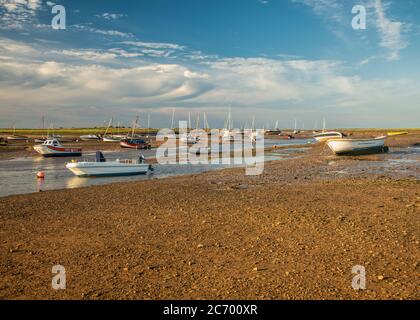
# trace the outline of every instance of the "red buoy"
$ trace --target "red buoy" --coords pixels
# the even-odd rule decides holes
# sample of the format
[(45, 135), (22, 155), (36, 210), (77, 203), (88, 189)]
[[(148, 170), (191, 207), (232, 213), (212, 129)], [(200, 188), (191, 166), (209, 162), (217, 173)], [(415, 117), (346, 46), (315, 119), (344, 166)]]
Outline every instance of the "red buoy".
[(45, 173), (43, 171), (39, 171), (37, 174), (37, 178), (42, 179), (46, 178), (45, 177)]

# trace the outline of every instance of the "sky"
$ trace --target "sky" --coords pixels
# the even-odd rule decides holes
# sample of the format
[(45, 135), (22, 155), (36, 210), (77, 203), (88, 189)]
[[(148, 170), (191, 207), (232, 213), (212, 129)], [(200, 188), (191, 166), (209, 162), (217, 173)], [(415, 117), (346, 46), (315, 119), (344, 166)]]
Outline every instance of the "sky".
[[(137, 115), (142, 126), (146, 126), (146, 118), (150, 115), (151, 127), (170, 127), (173, 109), (176, 121), (199, 117), (201, 124), (205, 112), (211, 127), (221, 127), (231, 106), (234, 127), (241, 127), (254, 117), (258, 127), (274, 127), (276, 120), (282, 128), (294, 127), (295, 118), (300, 129), (321, 128), (324, 117), (330, 128), (384, 127), (395, 128), (420, 128), (420, 2), (416, 0), (132, 0), (86, 0), (82, 1), (0, 0), (0, 127), (40, 127), (43, 115), (54, 127), (78, 127), (99, 126), (112, 117), (128, 127)], [(361, 4), (367, 11), (366, 29), (356, 30), (352, 28), (352, 7)], [(66, 28), (57, 30), (52, 27), (54, 5), (62, 5), (66, 12)]]

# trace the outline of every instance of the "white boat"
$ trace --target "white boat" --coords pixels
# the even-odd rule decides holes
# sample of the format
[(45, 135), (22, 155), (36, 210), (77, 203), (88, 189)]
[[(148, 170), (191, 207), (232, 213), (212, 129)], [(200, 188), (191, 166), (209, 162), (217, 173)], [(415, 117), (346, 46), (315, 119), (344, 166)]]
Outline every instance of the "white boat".
[(386, 136), (381, 137), (374, 138), (368, 139), (350, 139), (346, 138), (342, 139), (334, 139), (327, 141), (327, 144), (334, 153), (338, 155), (357, 155), (378, 153), (387, 152), (389, 148), (385, 146), (385, 142)]
[(102, 139), (105, 142), (119, 142), (123, 139), (121, 138), (119, 138), (119, 137), (112, 134), (108, 135), (108, 131), (109, 131), (113, 123), (113, 118), (111, 118), (103, 136)]
[(328, 132), (324, 132), (320, 133), (314, 135), (313, 138), (319, 142), (331, 140), (329, 139), (339, 139), (344, 137), (343, 133), (332, 131)]
[(105, 136), (101, 139), (105, 142), (119, 142), (123, 139), (122, 138), (114, 136)]
[(82, 152), (82, 149), (78, 148), (67, 148), (62, 145), (61, 144), (57, 139), (47, 139), (44, 143), (36, 145), (32, 148), (36, 151), (45, 157), (71, 156), (81, 156)]
[(144, 157), (142, 156), (137, 160), (124, 160), (106, 161), (106, 160), (101, 152), (96, 152), (96, 161), (94, 162), (85, 161), (81, 162), (72, 161), (72, 162), (66, 164), (66, 168), (68, 169), (77, 176), (81, 177), (98, 176), (118, 176), (131, 175), (146, 174), (149, 170), (153, 170), (150, 164), (144, 163)]
[(25, 136), (22, 136), (14, 135), (12, 136), (8, 136), (7, 139), (9, 141), (25, 141), (29, 140), (29, 138)]
[(96, 141), (100, 140), (100, 137), (96, 135), (92, 134), (88, 134), (90, 135), (84, 135), (80, 136), (80, 140), (85, 141)]
[(190, 133), (183, 133), (179, 138), (182, 143), (191, 144), (196, 144), (199, 140), (199, 138), (197, 137), (192, 136)]

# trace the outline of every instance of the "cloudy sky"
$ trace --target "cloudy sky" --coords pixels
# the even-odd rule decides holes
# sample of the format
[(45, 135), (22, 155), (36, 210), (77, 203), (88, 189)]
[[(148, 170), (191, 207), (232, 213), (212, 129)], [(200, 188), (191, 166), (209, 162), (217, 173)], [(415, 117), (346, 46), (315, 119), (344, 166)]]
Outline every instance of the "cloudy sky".
[[(221, 126), (230, 104), (235, 126), (241, 126), (255, 116), (258, 126), (273, 126), (277, 119), (281, 127), (292, 127), (296, 118), (300, 126), (311, 129), (325, 117), (329, 127), (420, 127), (420, 2), (416, 0), (156, 0), (85, 1), (0, 0), (0, 127), (40, 127), (42, 115), (56, 126), (95, 126), (112, 117), (128, 125), (139, 114), (143, 125), (148, 113), (151, 117), (152, 126), (169, 127), (173, 108), (177, 119), (186, 119), (189, 111), (194, 118), (205, 111), (211, 126)], [(367, 15), (367, 30), (352, 30), (352, 7), (357, 4), (365, 5)], [(53, 5), (64, 5), (66, 12), (66, 30), (54, 30), (51, 26)]]

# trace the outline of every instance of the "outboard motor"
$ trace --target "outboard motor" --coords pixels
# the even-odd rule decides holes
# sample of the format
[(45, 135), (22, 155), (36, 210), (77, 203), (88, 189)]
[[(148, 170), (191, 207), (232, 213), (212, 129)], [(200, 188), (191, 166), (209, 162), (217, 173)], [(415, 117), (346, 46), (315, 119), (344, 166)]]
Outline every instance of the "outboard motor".
[(106, 160), (102, 152), (100, 151), (96, 151), (96, 162), (106, 162)]
[(141, 154), (139, 158), (139, 163), (144, 163), (145, 162), (145, 158), (143, 154)]

